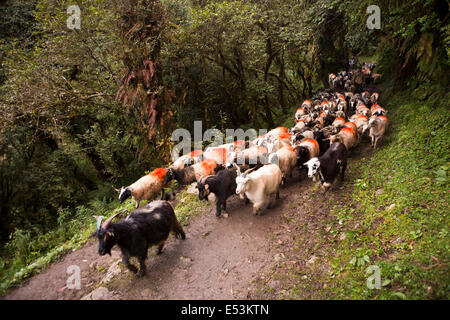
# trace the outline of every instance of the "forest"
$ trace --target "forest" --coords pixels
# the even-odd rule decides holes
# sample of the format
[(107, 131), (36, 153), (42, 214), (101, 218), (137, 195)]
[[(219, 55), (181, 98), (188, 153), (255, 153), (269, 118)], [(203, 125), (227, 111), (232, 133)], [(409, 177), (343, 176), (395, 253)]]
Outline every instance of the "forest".
[[(448, 108), (450, 37), (448, 0), (363, 0), (359, 1), (313, 0), (75, 0), (1, 0), (0, 5), (0, 271), (2, 292), (37, 271), (29, 265), (47, 255), (46, 265), (92, 234), (94, 224), (92, 217), (100, 212), (108, 216), (119, 207), (115, 188), (129, 185), (144, 175), (171, 162), (171, 152), (176, 143), (170, 139), (175, 128), (184, 128), (192, 132), (194, 121), (202, 121), (203, 127), (225, 132), (226, 128), (259, 129), (293, 125), (293, 112), (307, 99), (329, 86), (329, 73), (347, 69), (350, 57), (355, 56), (358, 62), (375, 61), (375, 72), (382, 75), (382, 95), (395, 101), (404, 119), (425, 129), (408, 127), (409, 138), (436, 143), (420, 149), (418, 144), (414, 156), (425, 158), (418, 166), (431, 177), (428, 182), (411, 173), (412, 183), (423, 190), (430, 190), (430, 201), (444, 200), (435, 205), (442, 219), (429, 232), (439, 233), (439, 239), (426, 245), (439, 247), (439, 262), (445, 265), (438, 275), (430, 273), (430, 278), (448, 284), (448, 193), (449, 147)], [(366, 23), (370, 4), (381, 8), (381, 28), (368, 28)], [(75, 4), (79, 7), (80, 26), (73, 27), (68, 7)], [(448, 298), (448, 289), (440, 285), (433, 298)], [(412, 108), (426, 107), (423, 113), (410, 114)], [(401, 168), (406, 172), (412, 162), (404, 161)], [(407, 199), (413, 195), (392, 192)], [(413, 234), (418, 242), (422, 234)]]

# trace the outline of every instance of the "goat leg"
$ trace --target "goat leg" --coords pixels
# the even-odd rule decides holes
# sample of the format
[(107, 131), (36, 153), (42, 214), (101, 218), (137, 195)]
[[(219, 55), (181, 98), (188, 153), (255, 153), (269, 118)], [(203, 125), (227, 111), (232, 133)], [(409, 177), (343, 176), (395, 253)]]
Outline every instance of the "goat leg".
[(162, 250), (164, 246), (165, 242), (164, 240), (163, 242), (161, 242), (158, 246), (157, 253), (158, 255), (162, 253)]
[(139, 262), (140, 266), (140, 270), (139, 271), (138, 276), (141, 277), (145, 276), (146, 272), (145, 259), (147, 258), (143, 257), (138, 257)]
[(174, 232), (176, 237), (180, 239), (185, 240), (186, 236), (184, 231), (182, 227), (179, 223), (178, 221), (175, 221), (173, 225), (172, 230)]
[(221, 204), (219, 199), (217, 199), (216, 206), (216, 215), (218, 218), (221, 214)]
[(276, 200), (276, 194), (274, 193), (275, 194), (271, 194), (269, 197), (268, 209), (269, 208), (273, 208), (275, 206)]
[(129, 257), (125, 257), (125, 255), (122, 259), (122, 261), (127, 268), (131, 271), (136, 274), (138, 271), (136, 267), (134, 265), (130, 264), (129, 259)]
[(265, 201), (261, 201), (263, 202), (254, 203), (253, 208), (253, 214), (256, 215), (261, 215), (261, 210), (262, 212), (261, 208), (264, 204)]
[(330, 182), (324, 181), (321, 183), (321, 187), (323, 190), (322, 195), (323, 195), (331, 188), (332, 184), (333, 181)]
[(347, 165), (346, 160), (341, 167), (341, 180), (344, 181), (344, 176), (346, 169)]
[(377, 137), (375, 138), (374, 149), (376, 149), (376, 144), (377, 146), (378, 141), (380, 138), (381, 137)]
[(185, 240), (186, 236), (184, 231), (182, 227), (179, 223), (178, 221), (175, 221), (173, 225), (172, 230), (174, 232), (176, 237), (180, 239)]

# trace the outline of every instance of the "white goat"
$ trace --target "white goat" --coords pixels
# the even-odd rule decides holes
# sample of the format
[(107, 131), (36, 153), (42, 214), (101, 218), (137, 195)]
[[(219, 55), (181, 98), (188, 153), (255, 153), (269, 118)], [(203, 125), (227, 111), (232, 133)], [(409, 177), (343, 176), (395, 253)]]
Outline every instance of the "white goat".
[(279, 198), (279, 188), (282, 178), (282, 173), (279, 167), (274, 164), (267, 164), (255, 171), (251, 172), (252, 168), (241, 174), (238, 168), (238, 175), (236, 179), (237, 188), (236, 189), (236, 194), (239, 194), (242, 200), (246, 196), (253, 204), (253, 211), (254, 215), (260, 214), (262, 208), (269, 197), (269, 207)]
[(375, 149), (378, 142), (383, 136), (388, 126), (388, 121), (387, 117), (383, 116), (372, 116), (369, 121), (369, 125), (370, 129), (369, 134), (371, 138), (371, 146)]

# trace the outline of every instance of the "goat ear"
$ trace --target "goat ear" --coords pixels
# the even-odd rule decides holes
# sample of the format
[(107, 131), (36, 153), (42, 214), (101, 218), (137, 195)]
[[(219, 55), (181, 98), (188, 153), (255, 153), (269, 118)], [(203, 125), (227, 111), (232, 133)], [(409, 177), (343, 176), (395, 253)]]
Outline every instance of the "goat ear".
[(205, 186), (205, 190), (209, 190), (209, 185), (207, 184), (205, 184), (204, 188)]
[[(121, 192), (121, 189), (114, 188), (115, 191), (119, 193)], [(123, 187), (122, 186), (122, 188), (123, 188)]]

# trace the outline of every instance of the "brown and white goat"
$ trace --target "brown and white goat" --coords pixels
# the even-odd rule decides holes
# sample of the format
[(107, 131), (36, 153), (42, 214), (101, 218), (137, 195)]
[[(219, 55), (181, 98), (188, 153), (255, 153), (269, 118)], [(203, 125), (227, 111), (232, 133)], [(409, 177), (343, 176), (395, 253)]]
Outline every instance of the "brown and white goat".
[(150, 173), (142, 177), (132, 184), (127, 187), (121, 187), (121, 189), (115, 189), (119, 194), (119, 202), (122, 203), (131, 196), (135, 203), (138, 209), (140, 201), (145, 200), (151, 200), (158, 194), (163, 190), (164, 182), (164, 178), (167, 172), (167, 170), (163, 168), (159, 168), (154, 170)]
[(201, 150), (195, 150), (191, 152), (182, 156), (181, 156), (174, 161), (172, 165), (169, 166), (169, 168), (179, 169), (183, 169), (185, 166), (194, 164), (203, 160), (203, 151)]
[(279, 149), (275, 152), (270, 154), (268, 160), (269, 163), (277, 164), (282, 172), (282, 181), (284, 185), (288, 177), (292, 177), (292, 170), (296, 167), (297, 163), (297, 155), (293, 146), (286, 146)]
[(343, 127), (337, 134), (330, 136), (330, 144), (332, 144), (335, 142), (340, 142), (344, 144), (348, 151), (352, 148), (357, 145), (358, 141), (356, 132), (353, 128), (347, 127)]
[(369, 127), (368, 123), (368, 119), (367, 116), (363, 115), (356, 115), (355, 122), (355, 124), (357, 128), (357, 130), (360, 136), (362, 136)]
[(171, 168), (167, 169), (167, 172), (164, 177), (164, 185), (174, 179), (178, 181), (182, 185), (187, 185), (199, 180), (198, 179), (202, 176), (213, 175), (217, 173), (217, 171), (221, 169), (221, 164), (217, 164), (214, 159), (207, 159), (201, 162), (185, 168), (183, 169), (175, 169)]

